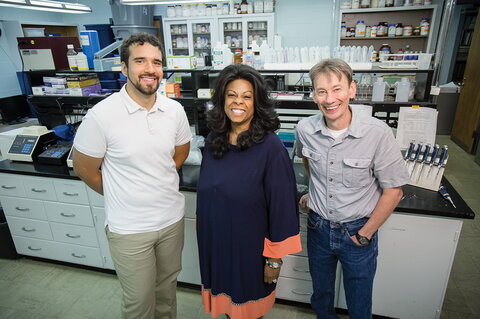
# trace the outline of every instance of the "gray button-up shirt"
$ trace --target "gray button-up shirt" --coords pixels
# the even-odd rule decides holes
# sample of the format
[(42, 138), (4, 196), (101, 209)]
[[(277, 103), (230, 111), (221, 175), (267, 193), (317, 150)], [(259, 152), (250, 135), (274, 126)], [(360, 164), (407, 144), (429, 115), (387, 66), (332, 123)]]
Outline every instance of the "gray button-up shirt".
[(336, 222), (347, 222), (370, 216), (382, 194), (382, 189), (398, 187), (409, 183), (409, 176), (399, 147), (390, 128), (382, 121), (372, 117), (356, 113), (353, 108), (351, 123), (345, 134), (336, 139), (329, 133), (322, 114), (315, 115), (300, 121), (296, 127), (297, 139), (296, 155), (301, 158), (307, 158), (310, 170), (309, 195), (308, 206), (324, 218)]

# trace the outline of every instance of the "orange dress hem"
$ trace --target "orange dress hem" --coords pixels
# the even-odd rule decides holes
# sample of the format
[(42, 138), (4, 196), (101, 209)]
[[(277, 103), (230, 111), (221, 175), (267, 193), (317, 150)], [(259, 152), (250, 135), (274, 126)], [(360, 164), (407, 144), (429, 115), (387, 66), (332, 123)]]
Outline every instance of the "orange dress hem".
[(258, 318), (266, 314), (273, 306), (275, 302), (275, 289), (271, 294), (264, 298), (245, 302), (246, 303), (238, 304), (232, 302), (231, 297), (225, 294), (213, 295), (212, 294), (210, 289), (205, 289), (202, 284), (202, 301), (205, 313), (211, 313), (212, 319), (222, 314), (228, 314), (231, 319), (247, 319)]

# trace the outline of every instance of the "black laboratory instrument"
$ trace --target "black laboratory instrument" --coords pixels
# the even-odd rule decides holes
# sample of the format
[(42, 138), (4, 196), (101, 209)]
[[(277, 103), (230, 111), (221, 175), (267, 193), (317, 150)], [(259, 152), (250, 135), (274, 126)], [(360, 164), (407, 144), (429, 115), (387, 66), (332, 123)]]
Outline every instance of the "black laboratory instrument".
[(50, 146), (46, 148), (43, 152), (38, 155), (37, 161), (42, 164), (61, 165), (65, 165), (67, 157), (72, 147), (72, 143), (68, 142), (62, 142)]
[(438, 154), (439, 149), (439, 145), (437, 144), (436, 143), (433, 149), (429, 164), (429, 170), (427, 174), (428, 175), (429, 175), (432, 167), (435, 162), (437, 154)]
[(435, 175), (438, 175), (439, 174), (441, 169), (445, 164), (446, 158), (447, 158), (448, 146), (446, 145), (444, 145), (442, 149), (442, 152), (439, 159), (437, 174)]

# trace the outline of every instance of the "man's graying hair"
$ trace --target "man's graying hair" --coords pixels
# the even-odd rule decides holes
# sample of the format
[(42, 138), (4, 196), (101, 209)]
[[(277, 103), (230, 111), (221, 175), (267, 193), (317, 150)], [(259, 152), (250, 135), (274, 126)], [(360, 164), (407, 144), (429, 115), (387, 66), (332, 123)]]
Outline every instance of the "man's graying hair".
[(130, 54), (129, 47), (135, 44), (144, 45), (146, 42), (155, 47), (158, 47), (163, 57), (164, 53), (163, 45), (156, 36), (143, 32), (138, 32), (140, 33), (135, 33), (123, 40), (123, 42), (120, 48), (120, 56), (121, 62), (125, 62), (128, 67), (128, 61)]
[(310, 79), (311, 79), (313, 87), (315, 86), (315, 79), (320, 75), (329, 75), (333, 72), (340, 80), (344, 76), (346, 76), (349, 85), (351, 84), (353, 76), (353, 72), (351, 68), (344, 60), (336, 58), (330, 59), (325, 59), (313, 66), (309, 72)]

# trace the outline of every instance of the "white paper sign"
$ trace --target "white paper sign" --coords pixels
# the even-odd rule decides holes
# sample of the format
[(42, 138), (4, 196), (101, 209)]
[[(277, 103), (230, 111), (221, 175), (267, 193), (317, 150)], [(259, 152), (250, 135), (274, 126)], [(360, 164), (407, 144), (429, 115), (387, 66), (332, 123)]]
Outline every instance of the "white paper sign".
[(400, 107), (399, 117), (396, 137), (397, 141), (402, 149), (407, 149), (411, 141), (415, 139), (415, 143), (421, 143), (424, 145), (428, 143), (433, 146), (435, 142), (438, 112), (436, 109), (424, 107), (417, 108), (405, 107)]

